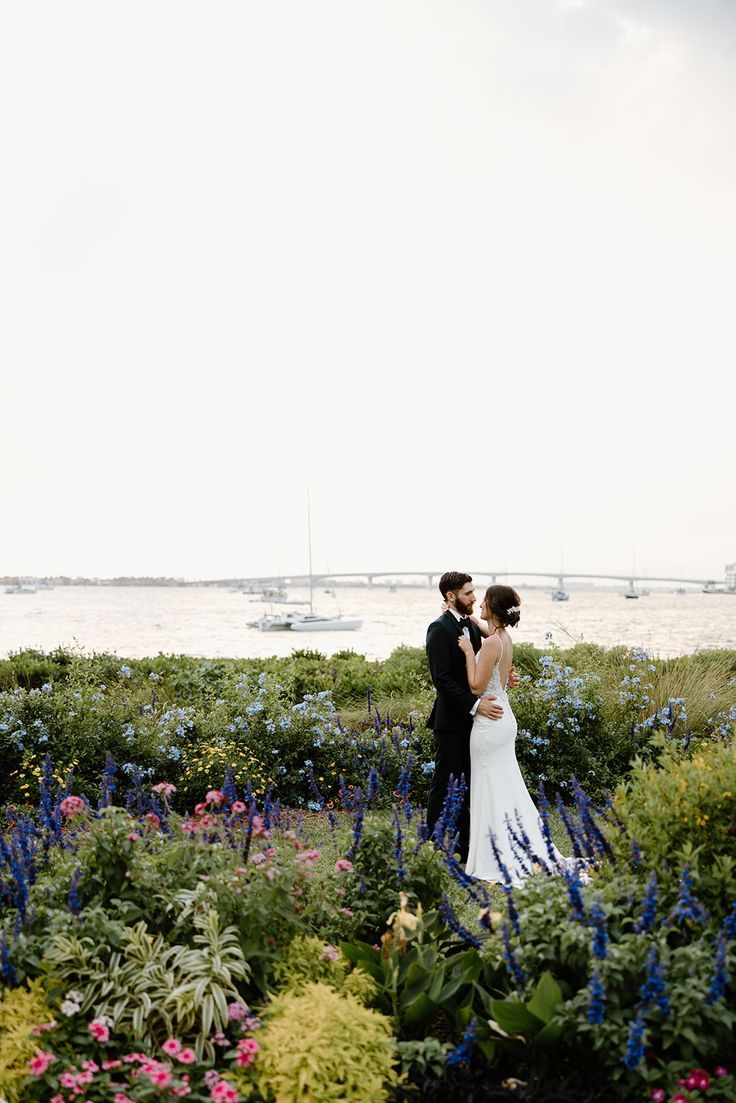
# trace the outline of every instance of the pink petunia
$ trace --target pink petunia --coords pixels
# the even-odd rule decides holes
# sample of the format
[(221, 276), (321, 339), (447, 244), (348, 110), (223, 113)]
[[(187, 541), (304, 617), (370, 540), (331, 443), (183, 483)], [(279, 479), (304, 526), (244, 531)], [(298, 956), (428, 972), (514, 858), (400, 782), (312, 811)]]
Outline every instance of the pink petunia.
[(150, 812), (145, 815), (145, 819), (147, 823), (152, 829), (157, 829), (160, 825), (160, 818), (156, 813)]
[(196, 1054), (194, 1050), (190, 1048), (184, 1048), (177, 1055), (177, 1059), (184, 1064), (193, 1064), (196, 1060)]
[(714, 1076), (720, 1078), (724, 1077), (728, 1075), (728, 1071), (725, 1067), (721, 1066), (717, 1066), (714, 1070)]
[(56, 1056), (52, 1053), (36, 1049), (35, 1056), (28, 1061), (28, 1067), (31, 1076), (41, 1076), (45, 1074), (51, 1064), (56, 1060)]
[(159, 782), (152, 787), (152, 791), (158, 793), (163, 794), (166, 798), (176, 792), (176, 786), (168, 782)]
[(109, 1071), (121, 1067), (123, 1063), (121, 1059), (113, 1059), (109, 1060), (103, 1061), (102, 1066), (103, 1071)]
[(60, 810), (64, 816), (70, 818), (83, 812), (85, 808), (84, 802), (80, 797), (71, 795), (63, 800), (60, 804)]
[(345, 858), (341, 858), (336, 861), (335, 866), (335, 873), (347, 872), (351, 872), (353, 868), (352, 864), (349, 860)]
[(206, 802), (214, 804), (218, 806), (224, 802), (224, 794), (219, 790), (214, 790), (214, 789), (207, 792), (205, 798)]
[(161, 1066), (147, 1074), (152, 1084), (160, 1088), (164, 1088), (169, 1086), (173, 1078), (172, 1071), (168, 1068)]
[(73, 1073), (68, 1071), (61, 1074), (59, 1078), (60, 1087), (72, 1088), (76, 1087), (76, 1075)]
[(133, 831), (133, 832), (128, 833), (126, 837), (128, 841), (134, 842), (138, 842), (139, 837), (137, 833)]
[(221, 1079), (211, 1090), (211, 1098), (217, 1103), (239, 1103), (240, 1096), (236, 1089), (231, 1084)]
[(232, 803), (231, 808), (231, 814), (236, 815), (243, 814), (246, 810), (246, 805), (241, 801), (236, 800)]
[(175, 1056), (180, 1053), (182, 1046), (178, 1040), (172, 1037), (166, 1040), (161, 1047), (162, 1051), (168, 1056)]
[(666, 1096), (665, 1091), (661, 1088), (654, 1088), (651, 1093), (651, 1098), (654, 1103), (664, 1103)]
[(276, 872), (273, 867), (268, 867), (265, 871), (265, 875), (268, 880), (271, 881), (275, 878)]
[(134, 1103), (125, 1093), (121, 1092), (117, 1092), (114, 1096), (114, 1103)]
[(243, 1038), (238, 1044), (238, 1050), (253, 1054), (259, 1051), (260, 1045), (254, 1038)]
[(51, 1098), (50, 1103), (65, 1103), (63, 1095), (58, 1093)]
[(107, 1023), (104, 1019), (100, 1018), (91, 1021), (88, 1025), (88, 1029), (90, 1033), (98, 1042), (105, 1043), (109, 1040), (110, 1035)]

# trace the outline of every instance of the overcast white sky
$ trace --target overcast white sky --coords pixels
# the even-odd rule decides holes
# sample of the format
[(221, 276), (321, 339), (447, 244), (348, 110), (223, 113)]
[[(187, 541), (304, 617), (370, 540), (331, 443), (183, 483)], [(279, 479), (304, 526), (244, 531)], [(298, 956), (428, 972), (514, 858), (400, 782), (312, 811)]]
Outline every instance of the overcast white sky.
[(555, 569), (599, 571), (629, 569), (717, 578), (736, 556), (734, 410), (736, 207), (736, 6), (729, 0), (313, 0), (0, 2), (0, 495), (0, 574), (152, 574), (217, 577), (306, 570), (306, 489), (310, 486), (316, 569)]

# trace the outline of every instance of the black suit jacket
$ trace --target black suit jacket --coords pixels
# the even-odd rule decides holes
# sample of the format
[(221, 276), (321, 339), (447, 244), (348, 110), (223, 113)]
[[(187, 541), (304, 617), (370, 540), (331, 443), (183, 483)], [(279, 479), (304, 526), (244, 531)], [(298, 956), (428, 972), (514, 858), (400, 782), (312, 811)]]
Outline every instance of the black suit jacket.
[[(426, 641), (426, 649), (431, 677), (437, 693), (428, 721), (428, 727), (435, 730), (469, 733), (472, 726), (471, 710), (478, 698), (469, 688), (465, 656), (458, 643), (462, 630), (452, 613), (448, 610), (428, 626)], [(469, 627), (471, 641), (476, 652), (480, 649), (482, 638), (479, 628), (472, 621)]]

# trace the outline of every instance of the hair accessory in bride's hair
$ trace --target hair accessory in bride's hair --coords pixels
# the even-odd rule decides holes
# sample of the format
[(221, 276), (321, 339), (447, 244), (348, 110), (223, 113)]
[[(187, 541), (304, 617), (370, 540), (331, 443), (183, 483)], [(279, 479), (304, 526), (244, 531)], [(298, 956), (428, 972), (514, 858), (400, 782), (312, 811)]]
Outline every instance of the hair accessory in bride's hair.
[(510, 606), (507, 610), (507, 614), (511, 614), (520, 612), (520, 606)]

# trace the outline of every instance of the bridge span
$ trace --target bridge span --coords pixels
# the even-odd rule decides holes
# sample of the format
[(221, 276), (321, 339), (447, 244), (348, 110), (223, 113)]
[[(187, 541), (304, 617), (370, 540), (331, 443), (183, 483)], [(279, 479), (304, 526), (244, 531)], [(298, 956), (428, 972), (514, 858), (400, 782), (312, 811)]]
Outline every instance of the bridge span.
[[(724, 580), (683, 578), (634, 574), (630, 571), (617, 574), (606, 574), (555, 570), (549, 572), (514, 570), (479, 570), (467, 572), (475, 579), (490, 580), (490, 584), (495, 584), (498, 579), (517, 580), (536, 578), (556, 581), (560, 590), (564, 588), (565, 580), (581, 580), (623, 582), (633, 589), (637, 583), (660, 583), (694, 587), (716, 586), (721, 587), (725, 585)], [(443, 571), (414, 571), (400, 570), (396, 571), (363, 571), (347, 572), (335, 571), (312, 574), (312, 582), (322, 584), (338, 584), (352, 580), (359, 580), (370, 586), (404, 578), (425, 579), (430, 587), (437, 584)], [(293, 585), (309, 585), (309, 575), (293, 575), (286, 578), (273, 576), (245, 579), (241, 582), (256, 585), (277, 584), (287, 582)]]

